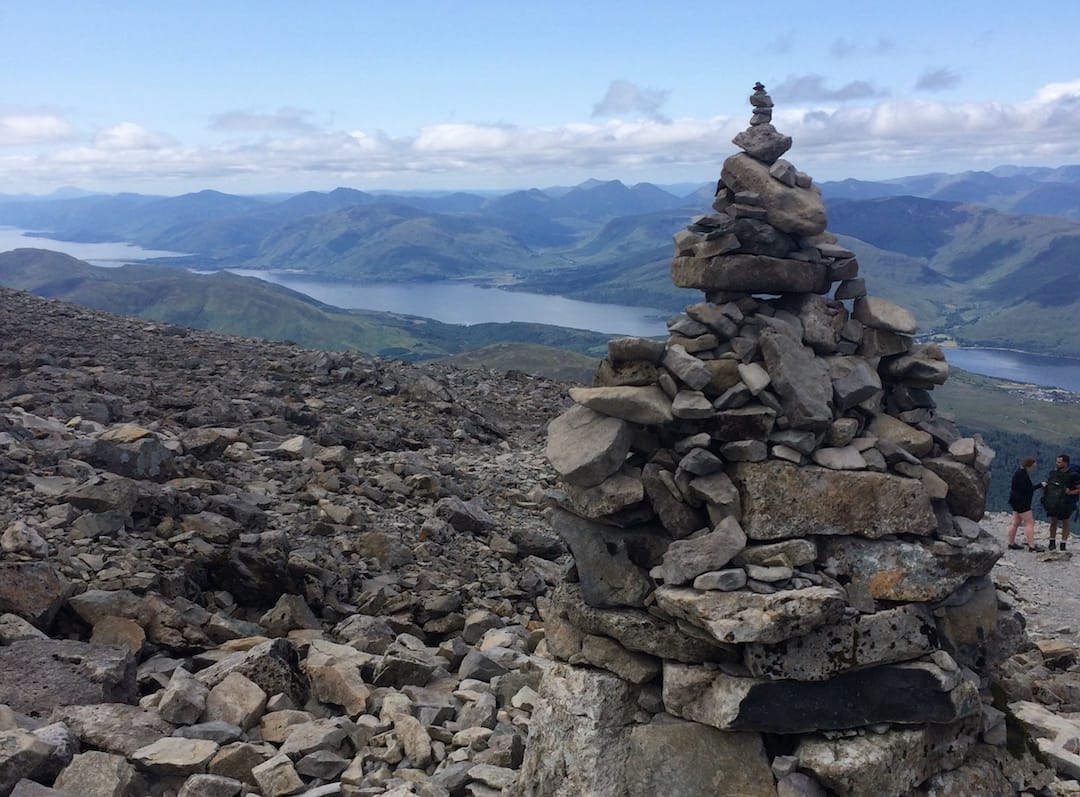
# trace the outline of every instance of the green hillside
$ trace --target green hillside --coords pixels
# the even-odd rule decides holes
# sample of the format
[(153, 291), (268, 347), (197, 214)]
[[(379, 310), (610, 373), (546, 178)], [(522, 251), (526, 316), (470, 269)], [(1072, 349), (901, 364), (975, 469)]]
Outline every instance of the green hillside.
[(471, 326), (454, 325), (406, 315), (366, 311), (344, 311), (320, 303), (294, 291), (255, 279), (222, 272), (204, 275), (162, 266), (128, 266), (112, 269), (97, 268), (60, 253), (35, 249), (20, 249), (0, 254), (0, 281), (1, 285), (112, 312), (243, 336), (293, 341), (309, 347), (331, 350), (353, 350), (403, 359), (424, 359), (454, 354), (500, 341), (540, 343), (593, 356), (604, 349), (609, 335), (537, 324), (483, 324)]
[(1001, 380), (952, 369), (948, 381), (933, 392), (939, 410), (952, 416), (967, 434), (979, 433), (996, 451), (987, 508), (992, 511), (1008, 511), (1007, 500), (1011, 475), (1022, 458), (1029, 456), (1037, 458), (1039, 473), (1050, 470), (1057, 453), (1067, 452), (1074, 460), (1080, 457), (1080, 402), (1068, 394), (1061, 394), (1059, 402), (1033, 399), (1029, 392), (1014, 384)]
[(840, 234), (841, 241), (858, 255), (861, 273), (874, 293), (911, 309), (919, 320), (921, 334), (940, 334), (963, 345), (1019, 348), (1042, 353), (1080, 356), (1080, 337), (1070, 333), (1080, 310), (1080, 222), (1055, 217), (1010, 215), (981, 207), (900, 197), (862, 202), (845, 202), (830, 212), (830, 230)]
[(242, 265), (250, 268), (289, 269), (342, 278), (402, 281), (422, 279), (449, 279), (526, 271), (549, 262), (504, 232), (466, 217), (428, 213), (405, 205), (378, 204), (358, 207), (318, 216), (277, 229), (261, 241), (254, 256)]

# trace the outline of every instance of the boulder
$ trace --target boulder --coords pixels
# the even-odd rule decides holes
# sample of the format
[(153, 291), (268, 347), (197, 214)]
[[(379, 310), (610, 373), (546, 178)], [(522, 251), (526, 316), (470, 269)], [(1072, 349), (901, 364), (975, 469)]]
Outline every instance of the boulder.
[(935, 532), (937, 523), (923, 482), (890, 474), (796, 466), (790, 463), (771, 460), (758, 463), (739, 463), (730, 470), (731, 478), (739, 492), (742, 509), (742, 527), (751, 540), (773, 540), (818, 535), (856, 535), (870, 539), (899, 534), (924, 536)]
[(129, 650), (120, 647), (95, 645), (72, 640), (22, 639), (0, 648), (0, 671), (6, 675), (0, 682), (0, 704), (6, 704), (19, 711), (37, 716), (46, 716), (53, 708), (115, 702), (134, 703), (137, 698), (134, 658)]

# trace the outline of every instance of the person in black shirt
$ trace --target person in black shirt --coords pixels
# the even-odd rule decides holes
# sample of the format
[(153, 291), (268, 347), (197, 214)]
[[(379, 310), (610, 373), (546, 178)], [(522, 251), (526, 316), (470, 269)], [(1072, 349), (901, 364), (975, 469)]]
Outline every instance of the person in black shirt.
[(1035, 470), (1036, 462), (1035, 458), (1027, 457), (1022, 460), (1021, 465), (1013, 474), (1008, 502), (1013, 511), (1010, 525), (1008, 529), (1008, 549), (1019, 550), (1024, 547), (1014, 542), (1021, 521), (1024, 525), (1027, 548), (1031, 551), (1041, 551), (1046, 550), (1041, 546), (1036, 546), (1034, 540), (1035, 523), (1032, 508), (1034, 491), (1045, 486), (1045, 482), (1036, 485), (1031, 482), (1030, 474)]
[(1077, 507), (1077, 497), (1080, 493), (1080, 474), (1070, 470), (1070, 457), (1061, 453), (1056, 459), (1055, 468), (1051, 470), (1043, 484), (1044, 488), (1042, 502), (1049, 519), (1049, 548), (1053, 551), (1056, 547), (1056, 533), (1059, 520), (1062, 528), (1061, 550), (1066, 550), (1070, 530), (1069, 517)]

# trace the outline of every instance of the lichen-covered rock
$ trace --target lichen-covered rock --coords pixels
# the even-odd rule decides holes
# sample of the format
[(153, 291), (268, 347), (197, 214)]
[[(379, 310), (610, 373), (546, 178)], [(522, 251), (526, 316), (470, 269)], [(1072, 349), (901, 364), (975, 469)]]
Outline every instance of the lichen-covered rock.
[(744, 661), (752, 676), (781, 680), (820, 681), (846, 671), (919, 658), (933, 651), (936, 631), (934, 619), (924, 604), (908, 604), (821, 627), (804, 634), (773, 645), (749, 644), (745, 646)]
[(855, 537), (831, 537), (818, 539), (819, 559), (831, 575), (849, 580), (847, 587), (849, 599), (856, 600), (863, 598), (885, 601), (930, 602), (941, 600), (951, 594), (970, 578), (987, 574), (1002, 553), (1002, 543), (985, 532), (978, 539), (959, 547), (940, 542), (920, 542), (897, 540), (887, 543)]
[(709, 633), (714, 638), (721, 643), (777, 642), (806, 633), (817, 627), (836, 622), (843, 613), (845, 602), (841, 591), (824, 587), (815, 587), (764, 594), (748, 592), (704, 592), (688, 588), (661, 586), (655, 592), (656, 603), (665, 612)]
[(617, 677), (593, 670), (556, 665), (547, 672), (541, 686), (542, 705), (534, 712), (526, 756), (514, 793), (522, 797), (574, 797), (587, 794), (596, 797), (650, 797), (661, 794), (677, 797), (775, 797), (776, 792), (760, 735), (743, 733), (723, 733), (696, 723), (659, 718), (645, 724), (636, 723), (628, 708), (636, 704), (634, 688)]
[(956, 767), (975, 743), (980, 724), (977, 714), (946, 724), (930, 724), (917, 728), (894, 728), (882, 733), (864, 733), (852, 737), (831, 739), (815, 736), (804, 738), (795, 752), (800, 767), (810, 772), (822, 783), (843, 797), (872, 794), (888, 797), (900, 797), (938, 771)]
[(749, 538), (756, 540), (772, 540), (819, 535), (854, 535), (871, 538), (900, 534), (925, 536), (931, 534), (937, 525), (923, 482), (890, 474), (859, 471), (839, 471), (816, 467), (801, 467), (773, 460), (760, 463), (738, 463), (729, 472), (740, 494), (742, 509), (742, 525)]

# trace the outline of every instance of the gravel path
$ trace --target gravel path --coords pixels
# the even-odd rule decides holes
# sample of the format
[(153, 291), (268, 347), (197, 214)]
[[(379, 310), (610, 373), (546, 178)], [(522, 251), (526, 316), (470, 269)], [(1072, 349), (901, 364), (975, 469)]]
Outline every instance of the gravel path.
[[(1005, 553), (995, 566), (992, 574), (1000, 587), (1011, 587), (1029, 624), (1029, 630), (1034, 638), (1059, 637), (1075, 641), (1079, 640), (1080, 624), (1080, 564), (1072, 561), (1073, 551), (1035, 553), (1006, 549)], [(981, 522), (982, 526), (1005, 544), (1011, 515), (1007, 513), (988, 513)], [(1045, 546), (1048, 540), (1048, 523), (1036, 520), (1036, 542)], [(1080, 552), (1080, 538), (1072, 535), (1070, 549), (1075, 544)], [(1016, 538), (1022, 542), (1024, 532), (1022, 526)]]

